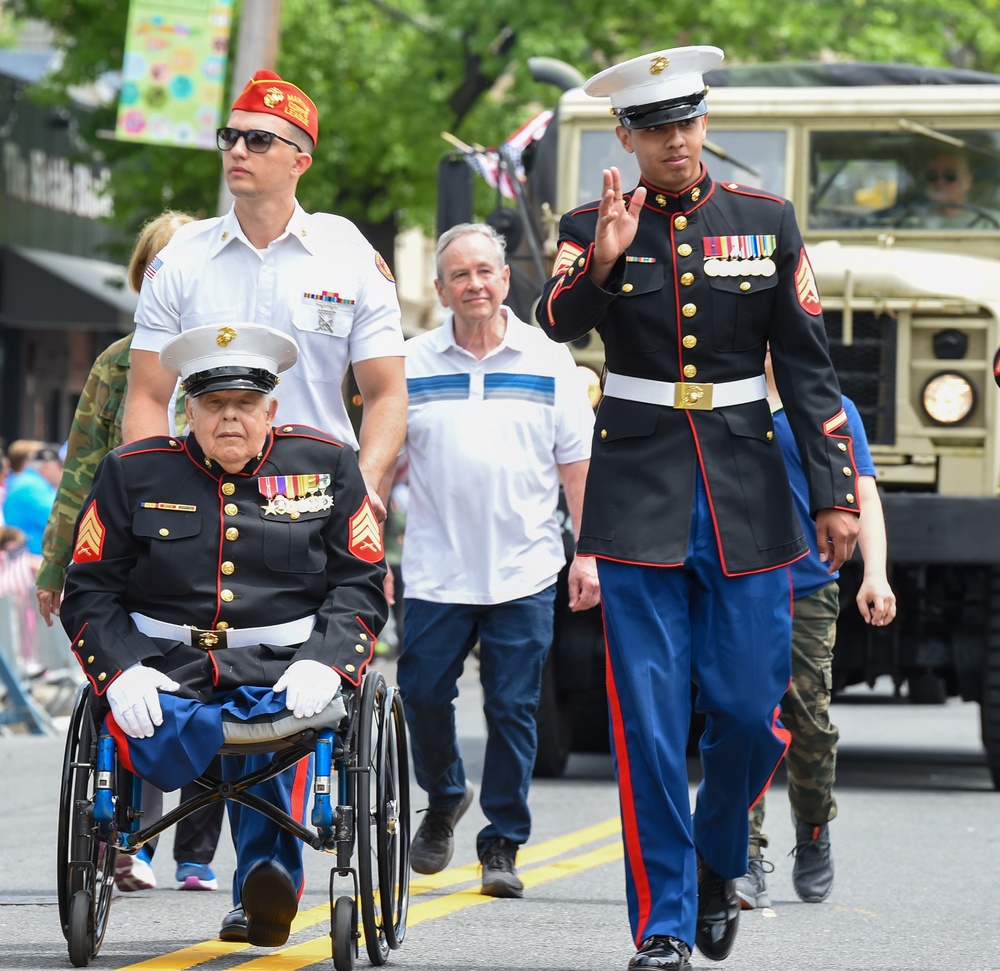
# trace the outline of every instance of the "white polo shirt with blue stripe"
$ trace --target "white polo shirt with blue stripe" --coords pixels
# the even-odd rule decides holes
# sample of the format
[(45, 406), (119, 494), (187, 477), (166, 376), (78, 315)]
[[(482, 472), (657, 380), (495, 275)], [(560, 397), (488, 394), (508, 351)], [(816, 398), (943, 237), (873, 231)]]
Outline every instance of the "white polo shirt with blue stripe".
[(589, 459), (594, 417), (585, 386), (568, 349), (522, 321), (506, 306), (507, 329), (502, 343), (481, 360), (456, 344), (451, 314), (440, 328), (407, 340), (404, 345), (409, 404), (405, 454), (409, 461), (409, 494), (402, 561), (406, 597), (438, 603), (497, 604), (536, 594), (554, 582), (567, 557), (556, 516), (559, 485), (557, 466)]

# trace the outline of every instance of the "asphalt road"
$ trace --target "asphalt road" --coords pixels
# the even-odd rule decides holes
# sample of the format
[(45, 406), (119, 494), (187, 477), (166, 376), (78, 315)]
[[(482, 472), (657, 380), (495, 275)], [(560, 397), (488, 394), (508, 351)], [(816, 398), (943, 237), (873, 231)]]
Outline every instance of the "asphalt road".
[[(1000, 925), (991, 891), (1000, 867), (1000, 794), (993, 791), (980, 749), (977, 706), (956, 702), (924, 708), (894, 701), (888, 694), (855, 690), (832, 709), (842, 732), (838, 785), (840, 816), (831, 826), (838, 877), (831, 899), (819, 905), (800, 904), (791, 888), (789, 851), (794, 843), (781, 774), (769, 795), (766, 830), (770, 835), (772, 909), (744, 913), (735, 950), (723, 966), (732, 971), (920, 971), (943, 968), (1000, 971)], [(474, 843), (484, 819), (476, 804), (458, 826), (456, 853), (449, 870), (433, 878), (413, 876), (408, 934), (401, 949), (390, 954), (388, 967), (416, 971), (578, 971), (624, 971), (633, 951), (626, 914), (615, 784), (607, 755), (573, 755), (565, 779), (536, 781), (531, 794), (535, 833), (517, 861), (527, 889), (524, 900), (496, 900), (479, 896)], [(215, 939), (220, 919), (230, 907), (228, 892), (178, 893), (172, 889), (172, 836), (167, 833), (154, 863), (160, 884), (156, 890), (116, 896), (104, 946), (91, 967), (103, 970), (293, 971), (304, 968), (333, 967), (329, 952), (327, 890), (330, 857), (307, 849), (307, 887), (289, 945), (274, 951), (223, 944)], [(55, 836), (62, 738), (0, 737), (0, 969), (60, 969), (70, 967), (55, 904)], [(470, 778), (476, 786), (482, 775), (484, 727), (474, 669), (463, 678), (458, 720)], [(226, 830), (215, 863), (223, 885), (232, 869), (233, 856)], [(693, 968), (717, 967), (695, 952)], [(414, 810), (425, 806), (421, 791), (413, 789)], [(356, 967), (370, 966), (363, 949)]]

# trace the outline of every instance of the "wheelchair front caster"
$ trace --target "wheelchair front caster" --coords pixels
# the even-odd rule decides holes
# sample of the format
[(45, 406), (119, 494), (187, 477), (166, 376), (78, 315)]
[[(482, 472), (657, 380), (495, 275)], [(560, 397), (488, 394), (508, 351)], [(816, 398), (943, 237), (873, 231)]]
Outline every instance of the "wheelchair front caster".
[(332, 955), (336, 971), (352, 971), (358, 948), (358, 920), (356, 903), (353, 898), (345, 895), (337, 898), (333, 907), (331, 921)]
[(94, 953), (94, 943), (91, 922), (91, 899), (89, 891), (80, 889), (71, 897), (67, 934), (68, 950), (71, 963), (76, 967), (86, 967)]

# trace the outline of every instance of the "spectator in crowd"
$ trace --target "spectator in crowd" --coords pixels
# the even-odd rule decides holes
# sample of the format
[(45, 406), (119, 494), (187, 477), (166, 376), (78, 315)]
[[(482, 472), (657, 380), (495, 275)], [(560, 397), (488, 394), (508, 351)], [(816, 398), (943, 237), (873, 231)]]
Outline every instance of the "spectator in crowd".
[(63, 466), (59, 454), (59, 444), (47, 444), (35, 449), (30, 455), (22, 470), (9, 483), (4, 500), (3, 511), (5, 523), (23, 530), (26, 536), (29, 550), (36, 558), (42, 555), (44, 529), (55, 497)]
[[(555, 581), (567, 557), (556, 515), (561, 477), (575, 528), (579, 520), (594, 413), (569, 351), (551, 344), (504, 305), (510, 278), (503, 239), (487, 224), (463, 224), (446, 231), (438, 241), (436, 290), (443, 306), (452, 311), (441, 327), (405, 342), (409, 409), (405, 451), (409, 485), (402, 572), (405, 580), (403, 643), (397, 674), (409, 728), (417, 782), (428, 792), (429, 807), (411, 845), (410, 864), (419, 873), (434, 873), (446, 867), (454, 851), (454, 828), (474, 799), (458, 746), (453, 704), (464, 662), (478, 640), (487, 740), (480, 803), (488, 822), (475, 841), (482, 868), (482, 894), (500, 897), (522, 897), (523, 885), (514, 867), (518, 848), (529, 838), (531, 821), (527, 801), (537, 742), (534, 715), (539, 699), (543, 667), (553, 636)], [(568, 576), (571, 609), (591, 608), (600, 597), (593, 561), (574, 557)]]

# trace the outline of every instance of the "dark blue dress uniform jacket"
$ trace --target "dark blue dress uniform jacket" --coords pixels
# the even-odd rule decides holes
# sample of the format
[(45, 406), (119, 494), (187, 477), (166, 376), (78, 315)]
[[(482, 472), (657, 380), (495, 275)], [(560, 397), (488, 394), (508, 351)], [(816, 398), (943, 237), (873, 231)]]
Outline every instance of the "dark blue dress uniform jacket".
[[(665, 193), (650, 185), (634, 241), (601, 288), (589, 277), (599, 202), (584, 205), (562, 217), (556, 270), (545, 286), (537, 311), (538, 324), (557, 342), (571, 341), (596, 328), (604, 341), (609, 371), (664, 382), (727, 382), (762, 375), (769, 341), (776, 381), (803, 458), (813, 512), (830, 506), (858, 512), (850, 434), (829, 353), (819, 298), (790, 202), (750, 186), (714, 183), (703, 166), (700, 179), (681, 193)], [(725, 574), (735, 575), (788, 564), (808, 549), (792, 503), (787, 477), (765, 399), (702, 412), (605, 397), (598, 411), (578, 552), (629, 562), (656, 565), (681, 565), (687, 552), (696, 470), (700, 465), (708, 491)], [(709, 275), (705, 263), (712, 255), (771, 246), (772, 275), (750, 273), (749, 263), (727, 264), (737, 275)]]
[[(179, 695), (210, 700), (212, 692), (247, 684), (271, 687), (292, 660), (312, 659), (334, 667), (346, 681), (357, 685), (388, 613), (382, 585), (385, 570), (380, 537), (354, 451), (316, 429), (280, 424), (271, 432), (260, 455), (233, 475), (206, 457), (195, 439), (156, 437), (121, 446), (104, 457), (78, 521), (73, 563), (69, 567), (61, 617), (83, 670), (100, 695), (121, 671), (139, 662), (169, 673), (183, 683)], [(206, 651), (186, 641), (148, 636), (138, 631), (128, 615), (135, 611), (162, 621), (209, 630), (270, 626), (315, 615), (317, 625), (301, 646), (236, 647)], [(325, 499), (294, 515), (269, 510), (265, 492), (277, 485), (273, 476), (329, 475)]]

